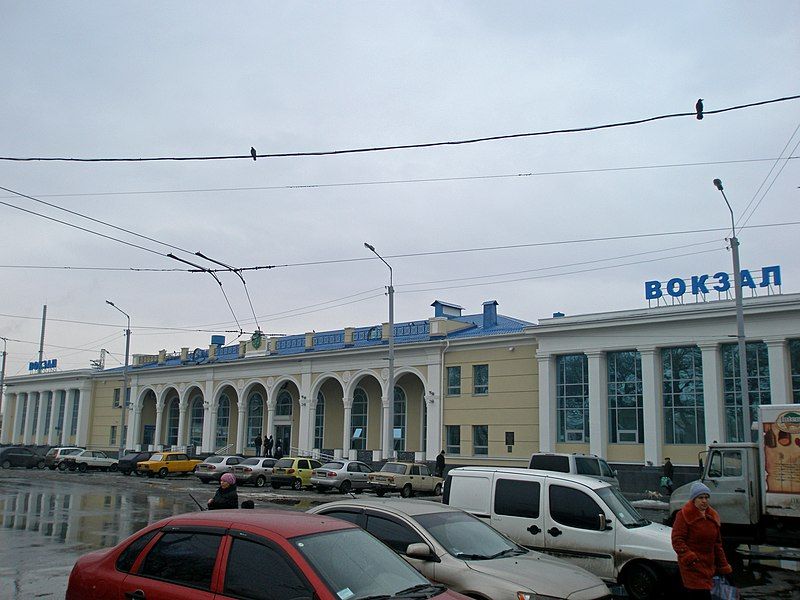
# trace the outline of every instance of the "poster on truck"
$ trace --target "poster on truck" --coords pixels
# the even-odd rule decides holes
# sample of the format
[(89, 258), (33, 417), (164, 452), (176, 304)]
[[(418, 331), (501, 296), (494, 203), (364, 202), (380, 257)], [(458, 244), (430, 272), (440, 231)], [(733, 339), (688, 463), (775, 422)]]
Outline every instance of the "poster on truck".
[(795, 515), (800, 508), (800, 405), (766, 405), (761, 407), (761, 437), (760, 444), (763, 458), (765, 483), (765, 508), (767, 513), (784, 514), (788, 511)]

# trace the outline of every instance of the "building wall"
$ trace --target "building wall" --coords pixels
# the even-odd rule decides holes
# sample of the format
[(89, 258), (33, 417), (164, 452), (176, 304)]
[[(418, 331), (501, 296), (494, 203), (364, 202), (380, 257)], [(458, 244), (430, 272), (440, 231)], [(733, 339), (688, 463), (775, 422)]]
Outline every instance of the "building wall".
[[(124, 395), (122, 391), (123, 379), (108, 379), (106, 380), (98, 380), (94, 382), (91, 406), (89, 434), (86, 447), (92, 449), (114, 451), (119, 450), (121, 409), (113, 407), (115, 389), (120, 389), (120, 402), (124, 402)], [(117, 427), (117, 436), (114, 444), (110, 444), (110, 434), (112, 425)], [(126, 425), (128, 425), (126, 414)]]

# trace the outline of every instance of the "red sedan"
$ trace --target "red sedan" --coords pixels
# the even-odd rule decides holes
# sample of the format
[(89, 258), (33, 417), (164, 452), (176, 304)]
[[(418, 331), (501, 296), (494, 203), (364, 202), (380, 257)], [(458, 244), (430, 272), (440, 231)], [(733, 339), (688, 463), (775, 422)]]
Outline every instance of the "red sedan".
[(357, 526), (334, 518), (280, 510), (223, 510), (200, 512), (170, 517), (146, 527), (113, 548), (91, 552), (78, 560), (72, 570), (66, 595), (66, 600), (168, 600), (244, 599), (261, 600), (359, 600), (368, 598), (468, 600), (463, 596), (427, 580), (387, 547)]

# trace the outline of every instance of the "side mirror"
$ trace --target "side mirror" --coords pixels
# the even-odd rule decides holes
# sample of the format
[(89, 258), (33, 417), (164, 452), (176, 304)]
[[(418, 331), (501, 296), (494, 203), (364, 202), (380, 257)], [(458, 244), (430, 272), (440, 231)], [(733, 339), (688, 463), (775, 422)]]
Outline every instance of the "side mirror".
[(414, 544), (409, 544), (406, 550), (406, 556), (413, 558), (424, 560), (438, 560), (438, 558), (434, 556), (431, 548), (426, 543), (412, 543)]
[(603, 512), (598, 515), (599, 519), (599, 526), (600, 524), (599, 530), (602, 531), (607, 531), (612, 529), (611, 525), (608, 524), (608, 521), (606, 516)]

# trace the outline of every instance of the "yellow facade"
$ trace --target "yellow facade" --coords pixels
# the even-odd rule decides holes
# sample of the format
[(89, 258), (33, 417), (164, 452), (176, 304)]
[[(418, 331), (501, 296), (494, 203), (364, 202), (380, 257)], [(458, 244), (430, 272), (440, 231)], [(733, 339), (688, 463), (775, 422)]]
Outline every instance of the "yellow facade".
[[(120, 403), (123, 397), (121, 392), (123, 385), (123, 379), (96, 379), (93, 383), (90, 420), (87, 448), (101, 450), (118, 450), (120, 441), (120, 424), (122, 411), (120, 407), (114, 407), (114, 389), (120, 390)], [(116, 428), (116, 437), (112, 444), (111, 435), (112, 427)]]

